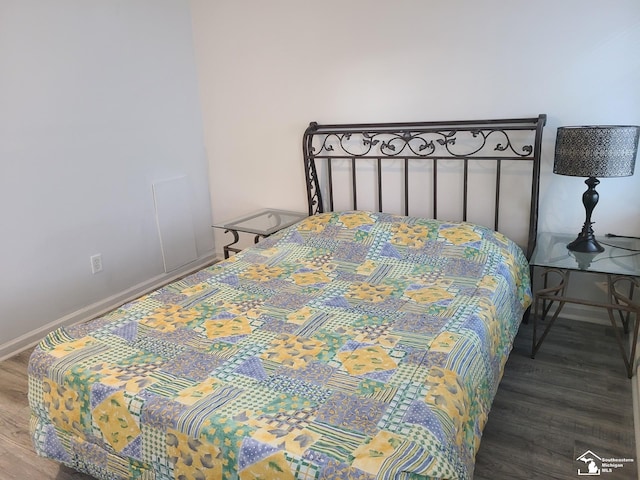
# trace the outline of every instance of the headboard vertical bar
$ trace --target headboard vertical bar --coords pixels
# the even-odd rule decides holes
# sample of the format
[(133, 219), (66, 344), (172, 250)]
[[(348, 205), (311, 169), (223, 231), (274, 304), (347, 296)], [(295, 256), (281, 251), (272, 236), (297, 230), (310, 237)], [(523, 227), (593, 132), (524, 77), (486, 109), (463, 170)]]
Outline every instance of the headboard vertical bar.
[(533, 160), (532, 183), (529, 223), (529, 232), (526, 255), (530, 260), (537, 242), (538, 211), (539, 193), (540, 164), (541, 162), (541, 146), (543, 129), (546, 123), (546, 114), (539, 114), (536, 125), (536, 132), (533, 153)]
[(499, 211), (500, 197), (501, 175), (501, 160), (497, 158), (496, 175), (495, 200), (494, 213), (494, 230), (498, 232), (499, 226)]
[(437, 193), (438, 187), (437, 189), (438, 184), (437, 177), (437, 164), (438, 160), (434, 158), (433, 163), (433, 218), (436, 219), (438, 218), (437, 207)]
[(323, 212), (324, 208), (316, 164), (316, 159), (312, 157), (313, 149), (313, 133), (317, 127), (316, 123), (312, 122), (303, 136), (303, 146), (305, 174), (307, 185), (307, 191), (308, 211), (309, 215)]
[(466, 157), (463, 161), (463, 167), (464, 171), (463, 178), (463, 221), (467, 222), (468, 199), (468, 160)]
[(331, 158), (328, 158), (327, 173), (328, 177), (329, 197), (329, 204), (330, 210), (328, 211), (333, 211), (334, 209), (334, 202), (333, 187), (332, 164)]
[(356, 169), (356, 158), (352, 156), (351, 169), (352, 184), (353, 198), (352, 203), (353, 207), (353, 211), (358, 209), (357, 204), (357, 192)]
[(404, 162), (404, 208), (405, 216), (409, 216), (409, 159), (405, 157)]
[(381, 212), (383, 211), (382, 187), (382, 169), (381, 164), (382, 160), (379, 156), (377, 159), (377, 171), (378, 193), (378, 211)]

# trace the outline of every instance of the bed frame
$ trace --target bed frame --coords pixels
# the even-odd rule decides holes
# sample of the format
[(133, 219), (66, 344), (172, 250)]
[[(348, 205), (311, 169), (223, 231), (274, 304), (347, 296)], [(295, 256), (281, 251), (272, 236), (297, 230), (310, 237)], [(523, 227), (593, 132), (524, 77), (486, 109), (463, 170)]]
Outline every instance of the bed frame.
[[(357, 210), (360, 197), (366, 192), (375, 198), (375, 211), (412, 215), (411, 201), (417, 188), (410, 181), (410, 171), (421, 170), (428, 174), (420, 189), (430, 190), (429, 201), (432, 218), (439, 218), (439, 191), (450, 190), (442, 181), (444, 171), (450, 173), (452, 161), (458, 165), (452, 168), (462, 177), (456, 190), (461, 192), (459, 220), (468, 221), (469, 208), (478, 198), (470, 187), (482, 182), (482, 198), (486, 203), (487, 189), (493, 190), (493, 222), (476, 222), (500, 231), (500, 206), (510, 201), (501, 197), (506, 182), (505, 167), (517, 161), (519, 191), (530, 187), (530, 204), (524, 208), (528, 213), (525, 253), (529, 260), (535, 247), (537, 228), (542, 133), (547, 115), (542, 114), (537, 117), (493, 120), (436, 122), (348, 124), (321, 125), (313, 121), (303, 135), (303, 150), (309, 215), (338, 210)], [(344, 187), (336, 187), (336, 177), (339, 170), (342, 179), (348, 178), (349, 206), (337, 208), (334, 192), (342, 191)], [(385, 207), (390, 193), (400, 202), (402, 212), (393, 212)], [(382, 182), (390, 167), (402, 179), (398, 182)], [(473, 180), (473, 171), (480, 169), (485, 174), (481, 182)], [(494, 186), (487, 186), (486, 176), (487, 168), (492, 170)], [(521, 180), (522, 163), (530, 164), (526, 175), (530, 180)]]

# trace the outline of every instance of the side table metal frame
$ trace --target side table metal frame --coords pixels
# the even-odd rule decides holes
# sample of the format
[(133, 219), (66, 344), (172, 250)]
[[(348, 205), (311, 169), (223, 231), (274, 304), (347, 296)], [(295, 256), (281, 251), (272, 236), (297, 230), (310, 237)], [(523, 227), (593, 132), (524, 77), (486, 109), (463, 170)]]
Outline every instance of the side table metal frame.
[[(542, 274), (544, 278), (544, 288), (535, 292), (535, 307), (533, 319), (533, 334), (531, 358), (535, 358), (536, 354), (559, 315), (565, 303), (581, 304), (606, 309), (618, 343), (626, 369), (628, 377), (632, 379), (640, 323), (639, 319), (640, 309), (640, 304), (633, 301), (634, 288), (640, 288), (640, 283), (638, 277), (623, 275), (606, 274), (607, 280), (607, 302), (603, 303), (565, 296), (565, 292), (569, 283), (570, 269), (550, 268), (545, 268)], [(617, 310), (625, 334), (629, 333), (631, 314), (635, 314), (631, 346), (628, 354), (613, 311)], [(542, 305), (540, 320), (544, 321), (550, 309), (554, 302), (558, 302), (558, 306), (538, 340), (537, 336), (538, 308)], [(547, 287), (550, 273), (558, 276), (558, 283), (551, 287)], [(619, 288), (624, 282), (628, 282), (629, 291), (627, 295), (620, 293)]]
[[(307, 217), (306, 213), (267, 208), (221, 223), (212, 225), (216, 228), (224, 229), (224, 233), (232, 233), (233, 239), (231, 242), (223, 246), (224, 259), (229, 259), (230, 252), (239, 253), (242, 249), (234, 247), (240, 240), (240, 233), (245, 233), (254, 235), (254, 243), (258, 243), (261, 238), (266, 238), (287, 227)], [(265, 227), (265, 219), (268, 219), (267, 225)]]
[[(238, 253), (242, 250), (232, 246), (239, 242), (239, 231), (232, 229), (226, 229), (223, 233), (231, 233), (233, 236), (233, 241), (223, 246), (224, 258), (227, 259), (229, 258), (229, 252)], [(264, 235), (256, 234), (254, 238), (254, 244), (257, 244), (260, 238), (266, 238), (270, 235)]]

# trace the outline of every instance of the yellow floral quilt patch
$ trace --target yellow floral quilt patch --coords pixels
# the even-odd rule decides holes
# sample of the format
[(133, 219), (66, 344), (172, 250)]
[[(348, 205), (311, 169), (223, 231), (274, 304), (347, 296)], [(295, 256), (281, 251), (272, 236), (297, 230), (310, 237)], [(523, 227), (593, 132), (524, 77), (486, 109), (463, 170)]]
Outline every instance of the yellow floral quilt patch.
[(309, 307), (305, 306), (296, 311), (291, 313), (287, 315), (287, 321), (295, 324), (302, 325), (314, 314), (313, 310)]
[(322, 232), (331, 219), (331, 215), (327, 214), (321, 214), (308, 217), (299, 223), (298, 224), (297, 229), (302, 232), (308, 231), (317, 233)]
[(364, 343), (376, 343), (384, 347), (390, 348), (394, 346), (399, 342), (400, 338), (397, 336), (384, 332), (371, 331), (365, 330), (355, 329), (348, 332), (349, 335), (356, 341)]
[(193, 386), (180, 390), (174, 399), (179, 402), (186, 405), (192, 405), (204, 398), (214, 391), (219, 383), (219, 381), (211, 377)]
[(191, 296), (196, 295), (208, 289), (208, 284), (204, 283), (200, 283), (187, 288), (181, 290), (181, 293), (187, 296)]
[(77, 433), (81, 433), (80, 418), (80, 403), (78, 400), (78, 393), (71, 389), (69, 389), (50, 380), (46, 379), (43, 382), (43, 400), (44, 406), (48, 409), (49, 415), (54, 425), (64, 431), (73, 431)]
[(363, 225), (366, 225), (375, 223), (369, 214), (362, 212), (357, 212), (353, 213), (347, 213), (340, 215), (339, 219), (342, 224), (348, 228), (356, 228)]
[(442, 332), (433, 341), (430, 346), (430, 350), (434, 352), (438, 352), (449, 353), (454, 347), (460, 338), (460, 334), (449, 332)]
[(243, 315), (250, 319), (257, 319), (263, 312), (261, 308), (262, 301), (252, 300), (239, 300), (237, 301), (231, 301), (223, 302), (222, 307), (229, 313), (236, 315)]
[(92, 413), (94, 421), (101, 431), (106, 442), (114, 448), (117, 452), (121, 451), (135, 439), (141, 432), (139, 427), (135, 419), (128, 410), (126, 401), (123, 391), (119, 391), (114, 394), (109, 396), (94, 408)]
[(267, 281), (282, 276), (284, 272), (284, 269), (280, 267), (269, 266), (264, 264), (253, 264), (246, 268), (239, 276), (250, 280), (261, 281)]
[(293, 428), (289, 430), (276, 428), (268, 422), (263, 422), (266, 423), (251, 434), (253, 439), (270, 445), (283, 447), (288, 452), (301, 456), (314, 443), (322, 437), (318, 434), (313, 432), (306, 428)]
[(262, 358), (278, 362), (284, 365), (295, 369), (304, 367), (309, 362), (322, 352), (327, 345), (317, 340), (288, 334), (281, 334), (273, 340), (269, 348), (262, 353)]
[(349, 374), (354, 375), (361, 375), (376, 371), (394, 370), (397, 366), (396, 362), (390, 357), (386, 350), (379, 346), (368, 346), (353, 350), (340, 352), (336, 355)]
[(361, 275), (369, 275), (373, 273), (377, 267), (377, 263), (371, 260), (366, 260), (356, 268), (356, 273), (357, 273)]
[(296, 284), (302, 286), (308, 286), (310, 285), (327, 283), (331, 281), (331, 278), (322, 271), (309, 271), (311, 272), (294, 273), (291, 277)]
[(469, 421), (469, 399), (466, 393), (457, 373), (450, 370), (437, 367), (433, 367), (425, 380), (425, 384), (430, 388), (424, 398), (426, 403), (445, 412), (452, 422), (454, 427), (456, 444), (461, 445), (465, 437), (464, 426)]
[(494, 304), (483, 299), (478, 304), (479, 308), (478, 315), (487, 328), (490, 341), (490, 353), (492, 354), (496, 353), (496, 349), (500, 342), (500, 322), (498, 321), (496, 309)]
[(477, 241), (481, 239), (481, 237), (478, 233), (474, 231), (472, 226), (467, 224), (462, 224), (457, 226), (439, 229), (439, 235), (455, 245), (460, 245)]
[(246, 335), (251, 333), (252, 329), (248, 319), (243, 316), (238, 316), (234, 318), (222, 320), (208, 320), (203, 323), (203, 326), (206, 332), (207, 337), (211, 339), (221, 338), (242, 335)]
[(176, 330), (177, 326), (186, 324), (199, 317), (200, 313), (198, 311), (191, 309), (185, 309), (178, 305), (170, 304), (157, 309), (150, 315), (140, 320), (140, 323), (155, 329), (167, 332)]
[(496, 291), (498, 284), (497, 280), (494, 276), (486, 275), (485, 276), (484, 275), (479, 283), (479, 287), (481, 288), (485, 288), (492, 291)]
[(410, 225), (406, 223), (402, 223), (393, 226), (391, 230), (393, 234), (390, 241), (392, 244), (416, 248), (423, 247), (428, 239), (429, 228), (423, 225)]
[(142, 389), (158, 381), (148, 374), (157, 368), (152, 365), (140, 370), (139, 375), (133, 372), (125, 371), (120, 367), (116, 365), (103, 363), (95, 366), (93, 370), (101, 375), (100, 382), (105, 385), (122, 389), (129, 392), (136, 393)]
[(370, 442), (359, 446), (352, 454), (354, 457), (353, 466), (372, 475), (376, 475), (379, 471), (384, 461), (395, 452), (395, 451), (402, 443), (401, 438), (389, 432), (382, 430), (373, 437)]
[(223, 474), (222, 467), (221, 450), (216, 446), (207, 442), (191, 437), (183, 433), (173, 429), (167, 429), (166, 439), (167, 451), (168, 457), (173, 460), (174, 470), (174, 478), (179, 479), (223, 479)]
[(96, 343), (96, 339), (92, 337), (84, 337), (77, 340), (70, 341), (56, 345), (55, 347), (48, 351), (49, 354), (57, 358), (63, 357), (71, 353), (82, 349), (94, 343)]
[(284, 451), (279, 451), (251, 465), (240, 471), (239, 476), (240, 480), (295, 480), (294, 475), (284, 455)]
[(383, 301), (392, 293), (394, 289), (392, 286), (384, 285), (376, 285), (365, 282), (356, 282), (351, 285), (345, 295), (346, 298), (356, 299), (377, 303)]
[(455, 295), (444, 288), (436, 285), (414, 289), (407, 289), (404, 294), (411, 299), (416, 302), (425, 304), (438, 302), (444, 300), (452, 299)]

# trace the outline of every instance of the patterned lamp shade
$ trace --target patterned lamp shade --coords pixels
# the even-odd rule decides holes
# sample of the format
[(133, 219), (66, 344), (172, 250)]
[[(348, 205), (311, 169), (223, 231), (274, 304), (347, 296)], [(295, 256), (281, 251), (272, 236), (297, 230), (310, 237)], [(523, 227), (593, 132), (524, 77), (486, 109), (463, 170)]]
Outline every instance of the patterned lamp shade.
[(571, 126), (558, 128), (555, 148), (554, 173), (564, 175), (586, 177), (617, 177), (633, 175), (640, 134), (640, 126)]

